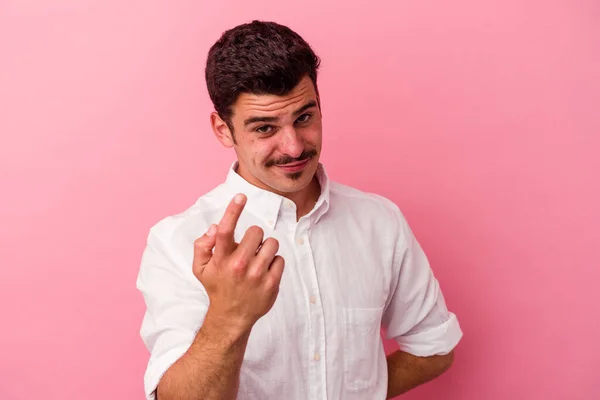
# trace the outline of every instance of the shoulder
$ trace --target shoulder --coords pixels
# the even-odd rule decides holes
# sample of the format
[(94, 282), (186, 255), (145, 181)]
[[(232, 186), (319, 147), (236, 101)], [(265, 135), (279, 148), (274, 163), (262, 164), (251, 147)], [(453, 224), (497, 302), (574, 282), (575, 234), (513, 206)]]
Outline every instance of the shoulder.
[(216, 215), (223, 211), (224, 205), (223, 200), (224, 186), (220, 185), (198, 198), (192, 205), (183, 211), (163, 218), (156, 222), (150, 229), (149, 235), (165, 243), (169, 243), (183, 236), (188, 237), (199, 237), (207, 230), (214, 221)]
[(390, 240), (403, 246), (412, 241), (413, 234), (408, 222), (400, 208), (394, 201), (380, 194), (365, 191), (335, 182), (330, 182), (330, 190), (331, 206), (329, 211), (333, 214), (333, 221), (345, 221), (353, 224), (353, 227), (359, 229), (363, 232), (369, 232), (383, 242)]
[(400, 209), (396, 203), (390, 199), (379, 194), (365, 191), (346, 185), (336, 182), (330, 182), (330, 196), (333, 207), (343, 209), (357, 213), (359, 215), (384, 219), (390, 222), (404, 221), (403, 215)]

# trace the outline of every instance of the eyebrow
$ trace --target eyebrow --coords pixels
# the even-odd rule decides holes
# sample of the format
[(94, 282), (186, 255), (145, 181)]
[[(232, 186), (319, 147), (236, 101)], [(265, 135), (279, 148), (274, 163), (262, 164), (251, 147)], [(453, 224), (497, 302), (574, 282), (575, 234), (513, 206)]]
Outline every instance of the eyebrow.
[[(276, 122), (280, 119), (277, 117), (250, 117), (243, 121), (245, 126), (258, 122)], [(296, 117), (298, 116), (308, 109), (317, 106), (316, 101), (310, 101), (304, 105), (297, 110), (293, 112), (293, 116)]]
[(308, 109), (316, 106), (318, 104), (314, 101), (310, 101), (300, 108), (298, 110), (294, 111), (293, 115), (296, 117), (298, 116)]

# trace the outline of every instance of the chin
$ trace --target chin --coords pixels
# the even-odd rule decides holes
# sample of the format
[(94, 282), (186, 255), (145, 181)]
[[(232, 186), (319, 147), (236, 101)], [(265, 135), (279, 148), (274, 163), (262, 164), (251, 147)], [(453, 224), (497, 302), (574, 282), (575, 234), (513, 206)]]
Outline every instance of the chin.
[(281, 184), (282, 189), (285, 188), (286, 190), (280, 190), (287, 192), (296, 192), (304, 189), (311, 183), (316, 172), (316, 168), (309, 166), (307, 168), (301, 171), (293, 173), (286, 173), (283, 181), (279, 181)]

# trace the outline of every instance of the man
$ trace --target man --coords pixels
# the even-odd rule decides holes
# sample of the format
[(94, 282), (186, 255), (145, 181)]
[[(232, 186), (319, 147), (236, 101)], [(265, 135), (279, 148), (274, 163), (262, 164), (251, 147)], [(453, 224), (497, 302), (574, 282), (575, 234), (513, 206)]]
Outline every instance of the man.
[[(256, 21), (227, 30), (209, 51), (206, 70), (208, 90), (216, 111), (211, 114), (212, 129), (220, 143), (234, 150), (237, 157), (224, 183), (205, 195), (184, 213), (162, 220), (150, 230), (137, 284), (148, 306), (140, 333), (151, 354), (145, 377), (147, 399), (257, 399), (262, 400), (389, 399), (439, 375), (453, 363), (453, 349), (463, 335), (455, 316), (447, 310), (440, 288), (419, 245), (398, 208), (390, 200), (330, 181), (319, 159), (322, 142), (320, 101), (317, 83), (318, 58), (301, 36), (279, 24)], [(386, 358), (380, 334), (382, 326), (388, 338), (395, 338), (401, 349)]]

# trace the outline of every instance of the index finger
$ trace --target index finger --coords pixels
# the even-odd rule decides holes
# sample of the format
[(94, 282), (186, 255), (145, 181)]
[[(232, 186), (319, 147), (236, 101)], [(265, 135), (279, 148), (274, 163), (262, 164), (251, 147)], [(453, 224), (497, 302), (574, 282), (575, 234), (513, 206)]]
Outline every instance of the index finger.
[(233, 198), (233, 199), (228, 206), (221, 220), (218, 225), (218, 229), (216, 237), (215, 252), (215, 257), (221, 257), (226, 256), (232, 253), (235, 247), (234, 244), (234, 234), (237, 223), (245, 205), (246, 201), (246, 196), (240, 193)]

